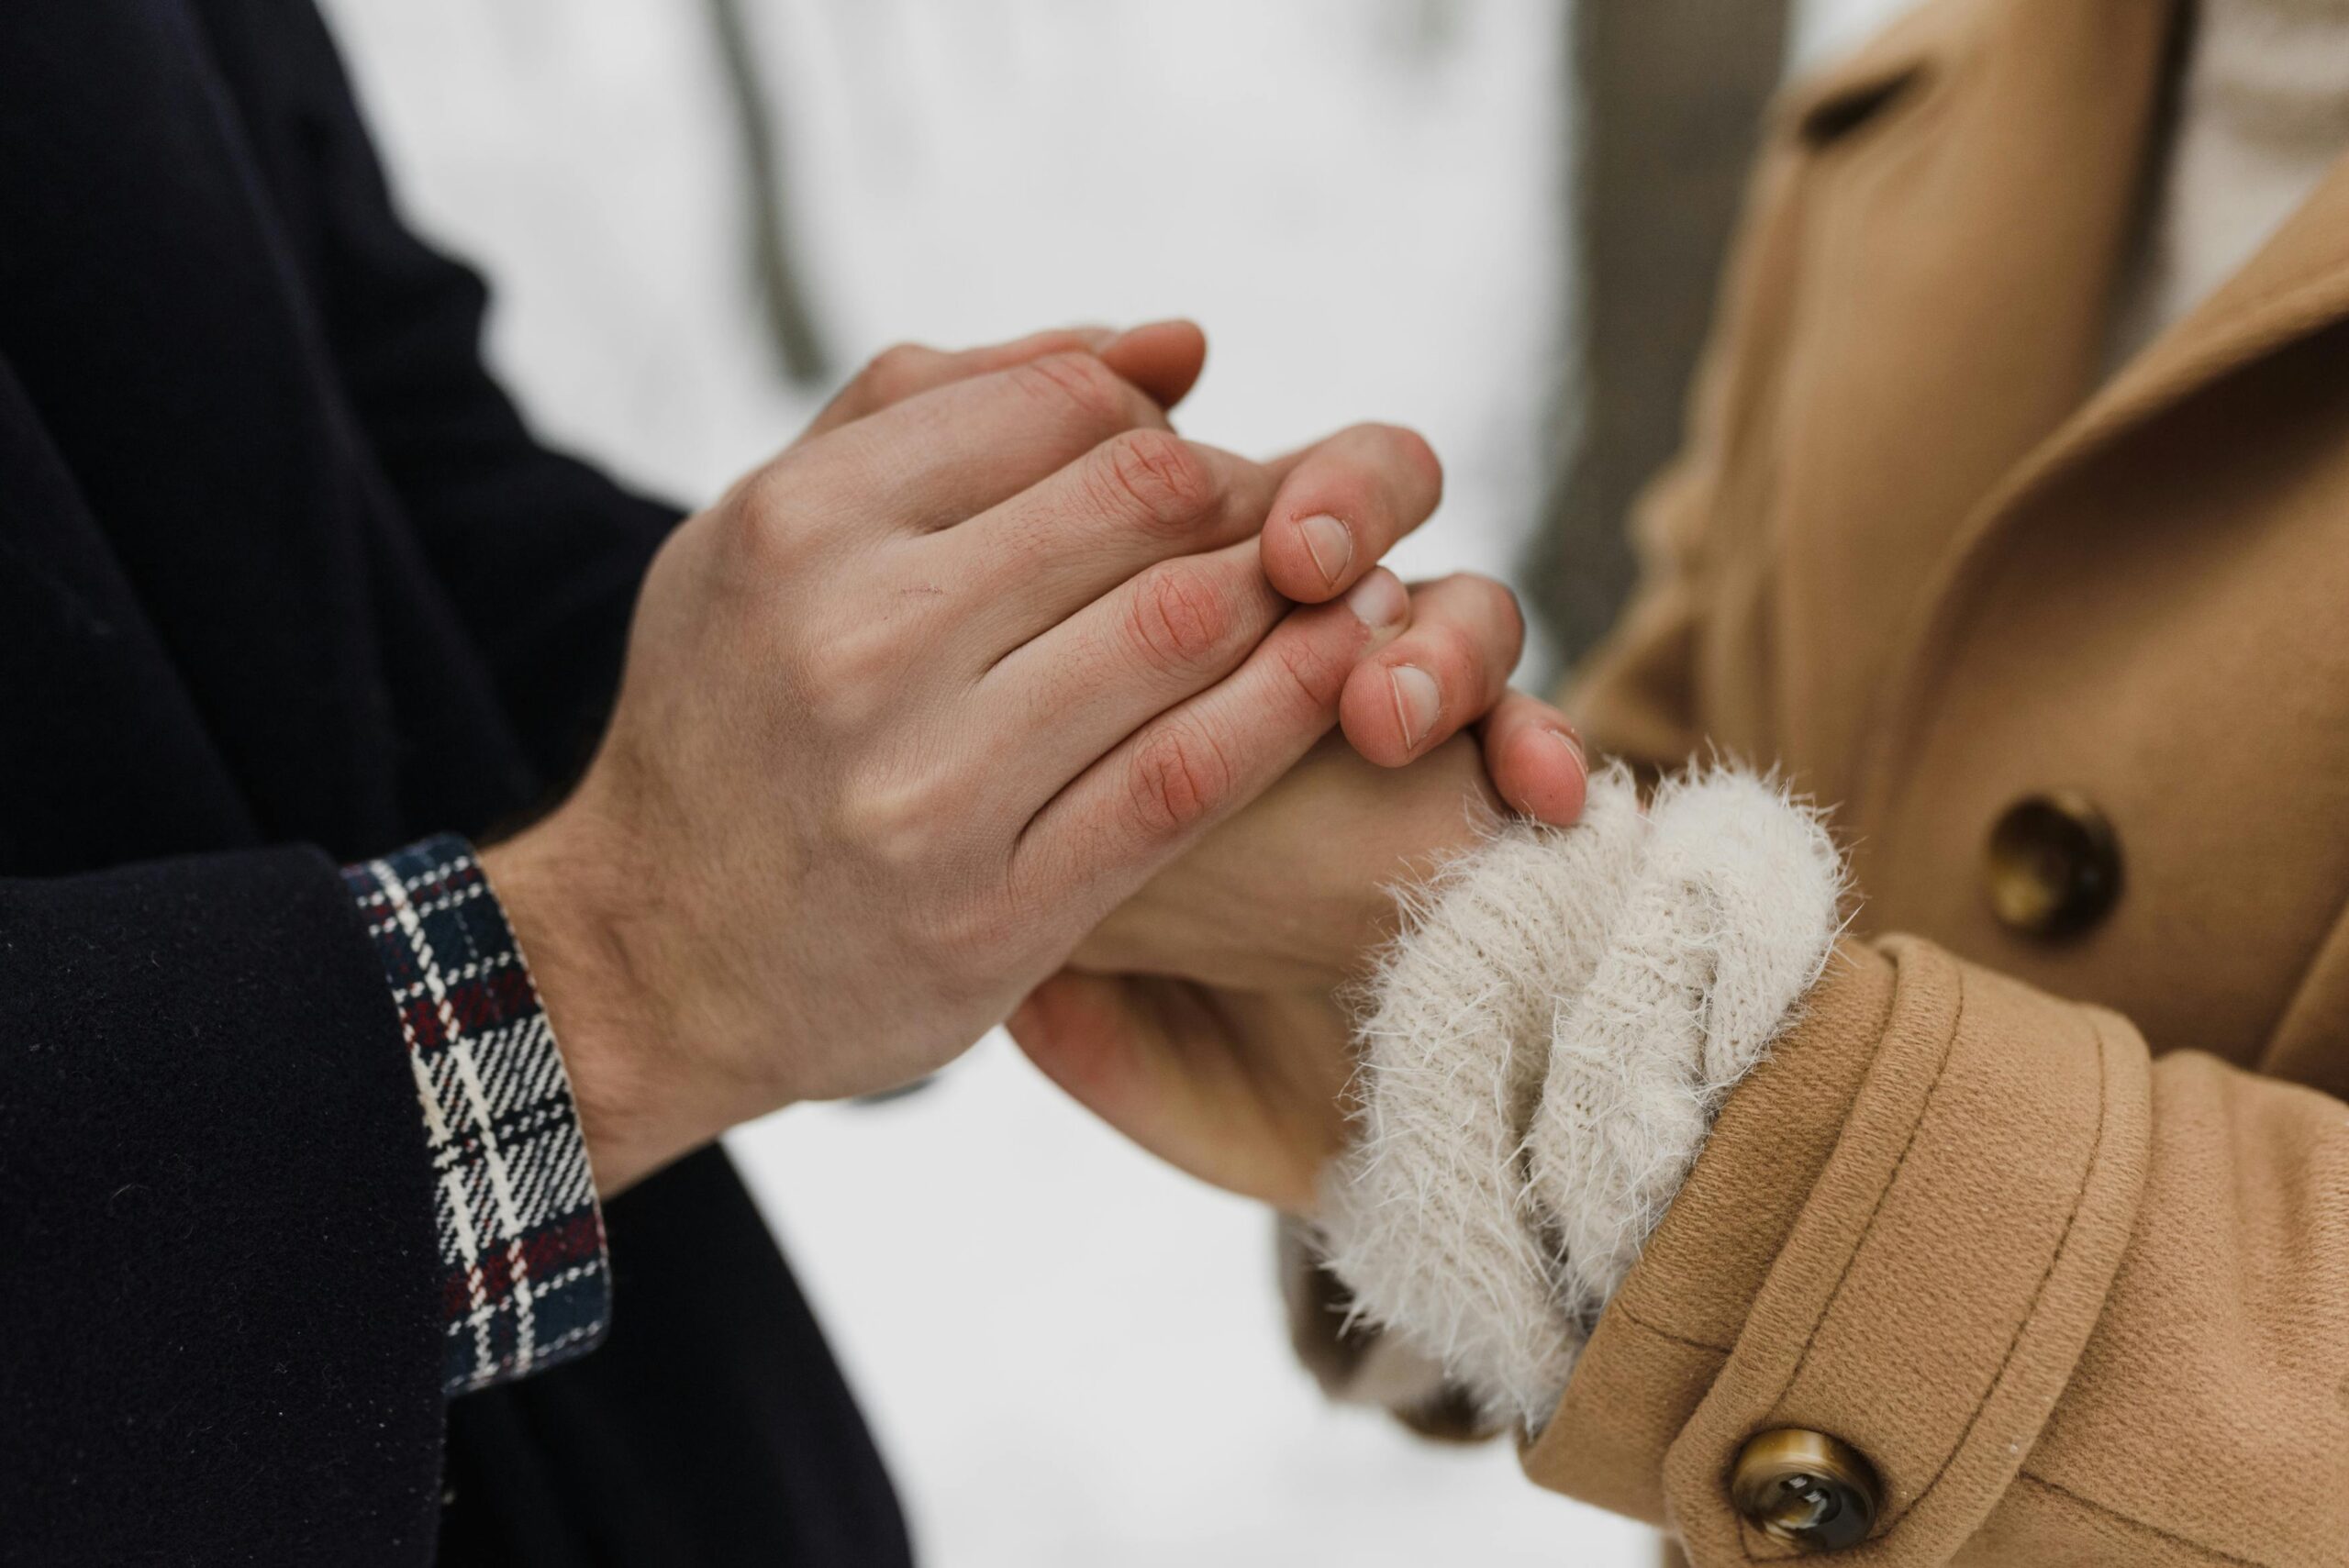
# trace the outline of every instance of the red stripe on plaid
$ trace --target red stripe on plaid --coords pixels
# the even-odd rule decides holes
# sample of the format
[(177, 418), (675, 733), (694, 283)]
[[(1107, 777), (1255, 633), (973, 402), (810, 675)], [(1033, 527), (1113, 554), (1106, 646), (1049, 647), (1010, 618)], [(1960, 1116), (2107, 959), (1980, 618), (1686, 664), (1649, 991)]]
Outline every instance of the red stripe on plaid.
[(488, 973), (472, 976), (449, 987), (443, 995), (435, 997), (428, 989), (411, 997), (403, 1006), (403, 1018), (419, 1055), (435, 1052), (448, 1045), (451, 1023), (459, 1036), (471, 1036), (539, 1012), (539, 1002), (527, 975), (517, 966), (508, 964)]
[[(575, 1266), (598, 1261), (603, 1248), (603, 1230), (594, 1210), (581, 1210), (577, 1215), (524, 1237), (519, 1248), (522, 1272), (537, 1286)], [(482, 1258), (478, 1273), (484, 1298), (492, 1303), (505, 1299), (511, 1292), (516, 1277), (514, 1250), (500, 1246)], [(466, 1317), (473, 1307), (474, 1272), (462, 1269), (444, 1278), (444, 1314), (451, 1321)]]
[(417, 1063), (428, 1146), (439, 1180), (443, 1307), (449, 1329), (443, 1385), (453, 1396), (584, 1354), (600, 1339), (609, 1310), (609, 1271), (583, 1140), (558, 1050), (520, 951), (468, 844), (444, 835), (343, 872), (389, 980), (404, 1035)]

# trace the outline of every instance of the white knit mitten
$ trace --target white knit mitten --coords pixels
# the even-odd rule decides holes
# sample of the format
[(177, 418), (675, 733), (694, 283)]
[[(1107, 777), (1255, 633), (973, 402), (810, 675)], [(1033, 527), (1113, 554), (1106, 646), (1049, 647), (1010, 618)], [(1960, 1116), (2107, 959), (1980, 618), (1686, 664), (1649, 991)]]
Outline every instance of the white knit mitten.
[(1330, 1262), (1367, 1318), (1429, 1351), (1493, 1410), (1537, 1429), (1556, 1402), (1590, 1329), (1691, 1167), (1720, 1102), (1786, 1027), (1833, 948), (1842, 885), (1841, 860), (1816, 817), (1752, 774), (1707, 770), (1665, 784), (1643, 814), (1631, 776), (1619, 767), (1594, 776), (1582, 822), (1568, 830), (1513, 822), (1408, 900), (1406, 929), (1383, 962), (1359, 1035), (1363, 1057), (1357, 1141), (1328, 1179), (1322, 1217)]

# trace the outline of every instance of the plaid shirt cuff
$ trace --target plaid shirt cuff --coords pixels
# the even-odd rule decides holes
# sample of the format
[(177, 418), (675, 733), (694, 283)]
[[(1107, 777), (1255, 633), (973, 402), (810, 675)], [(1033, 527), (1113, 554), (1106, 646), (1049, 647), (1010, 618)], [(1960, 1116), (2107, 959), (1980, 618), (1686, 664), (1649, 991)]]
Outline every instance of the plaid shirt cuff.
[(342, 871), (387, 976), (414, 1072), (433, 1168), (445, 1326), (444, 1387), (452, 1396), (528, 1374), (585, 1352), (600, 1340), (609, 1318), (609, 1273), (603, 1225), (571, 1089), (553, 1035), (517, 941), (469, 843), (441, 835)]

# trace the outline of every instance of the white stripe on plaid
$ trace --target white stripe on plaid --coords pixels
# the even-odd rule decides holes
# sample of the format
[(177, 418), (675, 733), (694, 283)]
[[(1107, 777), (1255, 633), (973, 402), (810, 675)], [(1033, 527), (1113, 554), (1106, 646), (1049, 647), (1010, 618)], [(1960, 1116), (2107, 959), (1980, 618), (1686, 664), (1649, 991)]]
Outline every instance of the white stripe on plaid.
[(519, 949), (468, 844), (443, 836), (344, 873), (386, 970), (415, 1073), (434, 1172), (451, 1346), (443, 1382), (452, 1395), (516, 1377), (592, 1347), (608, 1318), (609, 1273), (591, 1173), (562, 1058)]

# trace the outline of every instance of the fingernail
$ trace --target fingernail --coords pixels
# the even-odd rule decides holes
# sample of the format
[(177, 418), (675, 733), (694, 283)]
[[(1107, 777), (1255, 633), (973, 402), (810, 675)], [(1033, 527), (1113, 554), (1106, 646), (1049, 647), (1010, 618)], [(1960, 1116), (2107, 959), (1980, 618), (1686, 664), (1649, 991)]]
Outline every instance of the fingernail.
[(1414, 749), (1431, 729), (1440, 715), (1441, 695), (1436, 680), (1426, 673), (1411, 665), (1398, 665), (1390, 671), (1390, 683), (1398, 719), (1408, 749)]
[(1408, 612), (1408, 598), (1399, 581), (1385, 570), (1374, 570), (1345, 598), (1346, 606), (1363, 623), (1375, 631), (1400, 625)]
[(1316, 515), (1299, 520), (1297, 527), (1327, 586), (1335, 587), (1351, 560), (1353, 550), (1353, 534), (1347, 525), (1334, 516)]

